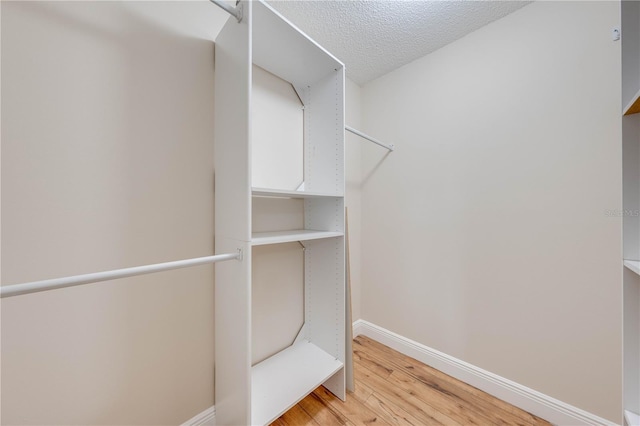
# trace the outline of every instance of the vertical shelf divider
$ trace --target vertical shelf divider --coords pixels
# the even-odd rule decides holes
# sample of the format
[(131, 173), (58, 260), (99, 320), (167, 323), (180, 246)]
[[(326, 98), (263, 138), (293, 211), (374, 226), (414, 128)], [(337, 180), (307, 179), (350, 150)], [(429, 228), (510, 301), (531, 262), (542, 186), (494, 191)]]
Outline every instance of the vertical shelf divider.
[[(242, 0), (243, 16), (241, 22), (230, 16), (216, 41), (215, 60), (215, 225), (216, 253), (242, 248), (244, 260), (216, 267), (215, 298), (215, 369), (216, 421), (218, 425), (269, 424), (321, 384), (341, 399), (345, 399), (345, 326), (344, 151), (344, 65), (264, 2)], [(258, 114), (252, 103), (252, 66), (259, 67), (294, 86), (304, 104), (304, 134), (302, 138), (304, 157), (304, 191), (293, 188), (252, 188), (252, 114)], [(284, 243), (301, 240), (306, 248), (304, 256), (304, 334), (290, 346), (252, 366), (252, 273), (252, 246)], [(252, 197), (301, 198), (304, 211), (304, 229), (295, 231), (268, 230), (252, 234)]]
[(622, 54), (622, 140), (623, 162), (623, 267), (623, 340), (623, 393), (624, 419), (627, 424), (638, 424), (640, 409), (640, 268), (640, 218), (637, 213), (640, 209), (640, 109), (638, 99), (640, 91), (640, 2), (624, 0), (620, 4), (621, 8)]
[(239, 262), (228, 262), (215, 267), (215, 399), (217, 424), (251, 424), (250, 411), (251, 380), (250, 371), (251, 342), (250, 337), (251, 320), (250, 277), (251, 253), (249, 243), (251, 202), (249, 165), (247, 161), (249, 153), (251, 59), (252, 2), (243, 2), (243, 19), (239, 22), (234, 18), (228, 19), (216, 40), (215, 53), (215, 115), (214, 119), (215, 215), (215, 253), (222, 253), (230, 249), (235, 250), (240, 246), (243, 250), (243, 260)]

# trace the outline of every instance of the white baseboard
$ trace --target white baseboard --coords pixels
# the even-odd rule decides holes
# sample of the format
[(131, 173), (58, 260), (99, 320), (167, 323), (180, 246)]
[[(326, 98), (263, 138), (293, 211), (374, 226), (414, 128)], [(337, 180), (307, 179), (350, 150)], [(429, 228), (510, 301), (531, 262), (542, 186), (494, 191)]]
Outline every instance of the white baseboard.
[(212, 406), (183, 423), (181, 426), (215, 426), (215, 408), (216, 407)]
[(409, 339), (364, 320), (358, 320), (353, 323), (353, 336), (364, 335), (394, 349), (403, 354), (409, 356), (488, 393), (511, 404), (557, 425), (602, 425), (613, 426), (615, 423), (573, 406), (480, 368)]

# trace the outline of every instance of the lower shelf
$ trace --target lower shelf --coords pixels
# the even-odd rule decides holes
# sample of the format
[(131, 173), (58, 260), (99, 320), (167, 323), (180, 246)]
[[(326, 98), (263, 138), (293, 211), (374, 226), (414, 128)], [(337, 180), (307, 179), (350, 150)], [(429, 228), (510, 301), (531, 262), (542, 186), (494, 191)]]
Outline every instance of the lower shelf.
[(624, 266), (631, 270), (637, 274), (640, 275), (640, 261), (624, 260)]
[(627, 425), (628, 426), (636, 426), (640, 425), (640, 416), (637, 414), (627, 410), (625, 410), (625, 421)]
[(296, 344), (261, 362), (252, 368), (251, 424), (256, 425), (266, 425), (272, 422), (302, 399), (343, 367), (343, 363), (327, 353), (312, 343), (306, 341)]

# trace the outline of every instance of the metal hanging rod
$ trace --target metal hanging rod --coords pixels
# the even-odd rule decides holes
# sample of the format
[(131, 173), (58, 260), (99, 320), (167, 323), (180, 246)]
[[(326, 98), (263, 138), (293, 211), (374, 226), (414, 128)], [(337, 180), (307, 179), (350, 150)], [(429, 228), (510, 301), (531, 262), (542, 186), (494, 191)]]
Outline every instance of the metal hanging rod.
[(222, 0), (209, 0), (236, 18), (239, 23), (242, 19), (242, 5), (238, 2), (236, 7), (230, 6), (226, 1)]
[(232, 259), (242, 260), (242, 250), (235, 253), (223, 254), (169, 262), (127, 268), (101, 272), (45, 280), (12, 285), (0, 287), (0, 298), (10, 297), (32, 293), (57, 289), (122, 278), (133, 276), (153, 273), (175, 269), (197, 266), (221, 261), (234, 260)]
[(383, 143), (376, 139), (353, 128), (349, 126), (345, 126), (345, 130), (346, 130), (354, 134), (370, 141), (376, 144), (389, 150), (390, 151), (394, 151), (394, 147), (395, 148), (393, 144), (387, 144)]

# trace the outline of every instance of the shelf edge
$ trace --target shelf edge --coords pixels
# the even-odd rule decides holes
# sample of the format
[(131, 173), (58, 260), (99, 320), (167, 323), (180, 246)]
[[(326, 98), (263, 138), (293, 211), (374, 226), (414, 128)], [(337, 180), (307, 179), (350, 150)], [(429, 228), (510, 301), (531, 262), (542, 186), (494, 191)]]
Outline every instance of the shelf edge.
[(309, 198), (344, 198), (344, 194), (334, 194), (315, 192), (310, 192), (291, 190), (272, 189), (268, 188), (252, 187), (252, 196), (274, 197), (291, 198), (302, 198), (300, 199)]
[(623, 109), (623, 116), (632, 115), (638, 113), (640, 113), (640, 89), (632, 98), (628, 105)]
[[(251, 245), (255, 246), (273, 244), (278, 244), (299, 241), (305, 241), (328, 238), (343, 237), (345, 233), (333, 231), (301, 230), (293, 230), (291, 231), (284, 231), (273, 233), (265, 232), (267, 233), (257, 233), (252, 236)], [(265, 235), (267, 234), (273, 234), (271, 235)]]
[(640, 261), (626, 260), (623, 261), (624, 266), (639, 275), (640, 275)]

